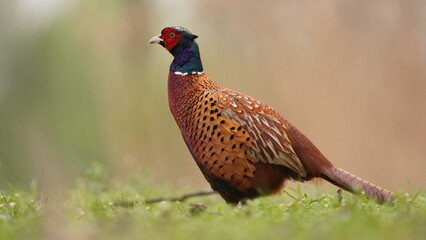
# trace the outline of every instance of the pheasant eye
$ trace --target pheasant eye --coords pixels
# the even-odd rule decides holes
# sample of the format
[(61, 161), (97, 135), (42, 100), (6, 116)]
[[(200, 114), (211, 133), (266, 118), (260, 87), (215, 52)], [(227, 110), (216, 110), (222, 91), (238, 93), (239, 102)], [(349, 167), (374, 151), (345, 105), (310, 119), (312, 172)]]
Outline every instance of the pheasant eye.
[(172, 31), (169, 35), (169, 37), (173, 38), (174, 37), (177, 35), (173, 32)]

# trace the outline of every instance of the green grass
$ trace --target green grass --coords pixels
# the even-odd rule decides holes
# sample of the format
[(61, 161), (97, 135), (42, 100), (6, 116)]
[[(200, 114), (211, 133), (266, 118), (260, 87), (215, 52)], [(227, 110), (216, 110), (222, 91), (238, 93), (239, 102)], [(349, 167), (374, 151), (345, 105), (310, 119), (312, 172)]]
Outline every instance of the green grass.
[[(48, 194), (34, 188), (27, 192), (15, 190), (11, 187), (0, 192), (0, 239), (245, 239), (420, 239), (426, 239), (426, 195), (422, 193), (415, 196), (398, 195), (394, 205), (380, 205), (361, 196), (354, 196), (344, 193), (341, 202), (337, 195), (308, 196), (299, 190), (287, 189), (295, 199), (285, 194), (278, 196), (261, 198), (249, 202), (247, 206), (232, 207), (226, 204), (217, 196), (191, 198), (184, 202), (164, 202), (148, 205), (142, 202), (146, 198), (175, 195), (190, 192), (190, 189), (172, 190), (166, 188), (154, 189), (154, 184), (146, 172), (129, 177), (126, 181), (110, 180), (102, 166), (95, 165), (78, 180), (74, 189), (65, 190), (60, 194)], [(205, 205), (205, 209), (197, 207), (194, 203)]]

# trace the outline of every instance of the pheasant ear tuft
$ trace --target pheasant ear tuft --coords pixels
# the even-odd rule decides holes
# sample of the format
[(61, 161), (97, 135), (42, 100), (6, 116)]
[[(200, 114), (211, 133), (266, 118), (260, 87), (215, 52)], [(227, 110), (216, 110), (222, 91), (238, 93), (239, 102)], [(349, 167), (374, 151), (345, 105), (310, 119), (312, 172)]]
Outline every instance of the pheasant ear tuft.
[(192, 40), (194, 40), (198, 38), (198, 36), (197, 35), (193, 35), (192, 38)]

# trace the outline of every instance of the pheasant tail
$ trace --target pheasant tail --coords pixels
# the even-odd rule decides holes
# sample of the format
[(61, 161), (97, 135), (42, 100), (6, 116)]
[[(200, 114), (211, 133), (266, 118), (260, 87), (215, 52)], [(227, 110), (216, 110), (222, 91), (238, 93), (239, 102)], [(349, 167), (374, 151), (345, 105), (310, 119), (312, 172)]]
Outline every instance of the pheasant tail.
[(386, 189), (382, 188), (360, 178), (340, 168), (332, 166), (324, 171), (322, 178), (339, 187), (352, 193), (357, 192), (365, 192), (366, 196), (374, 199), (381, 203), (391, 202), (393, 200), (394, 194)]

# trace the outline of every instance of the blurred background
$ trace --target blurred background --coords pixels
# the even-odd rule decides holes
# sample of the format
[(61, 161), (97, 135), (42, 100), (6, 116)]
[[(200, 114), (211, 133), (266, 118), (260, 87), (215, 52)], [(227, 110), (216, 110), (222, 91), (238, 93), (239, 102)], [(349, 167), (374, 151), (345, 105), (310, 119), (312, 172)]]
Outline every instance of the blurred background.
[[(94, 162), (105, 164), (115, 177), (122, 177), (147, 168), (157, 183), (174, 187), (209, 188), (193, 160), (168, 109), (166, 84), (171, 55), (161, 47), (147, 45), (147, 41), (167, 26), (182, 25), (197, 34), (206, 74), (222, 85), (256, 97), (268, 103), (305, 133), (335, 164), (368, 180), (395, 191), (415, 192), (426, 187), (426, 3), (420, 0), (398, 1), (291, 1), (273, 0), (263, 1), (183, 0), (179, 1), (163, 0), (90, 0), (0, 0), (0, 187), (11, 185), (27, 188), (35, 178), (42, 186), (57, 185), (72, 185), (76, 176)], [(320, 188), (331, 188), (327, 183)]]

